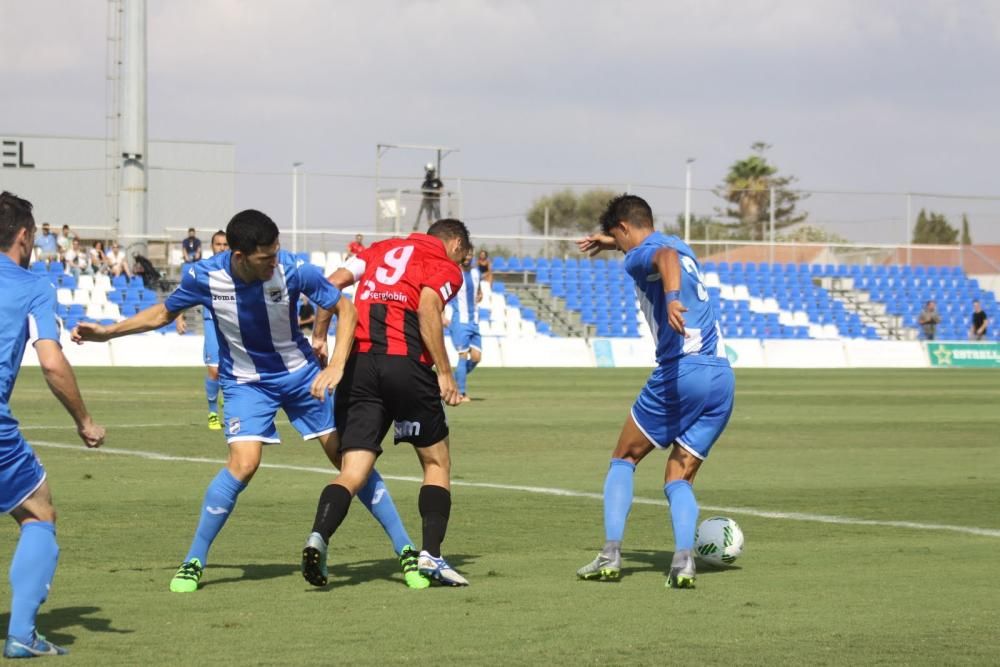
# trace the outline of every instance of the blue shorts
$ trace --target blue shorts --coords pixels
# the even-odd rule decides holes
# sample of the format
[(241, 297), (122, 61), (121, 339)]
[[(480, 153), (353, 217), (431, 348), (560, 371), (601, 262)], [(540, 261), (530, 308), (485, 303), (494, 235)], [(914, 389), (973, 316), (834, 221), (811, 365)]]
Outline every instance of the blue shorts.
[(732, 368), (727, 364), (721, 365), (689, 362), (673, 368), (656, 367), (632, 407), (631, 414), (635, 423), (653, 445), (662, 449), (675, 442), (699, 459), (705, 459), (713, 445), (725, 429), (733, 409), (735, 380)]
[(16, 439), (0, 441), (0, 513), (8, 513), (23, 503), (45, 481), (46, 473), (38, 457), (19, 433)]
[(219, 367), (219, 348), (216, 329), (214, 323), (206, 320), (204, 330), (204, 342), (203, 349), (204, 365), (215, 367)]
[(478, 323), (462, 323), (457, 321), (453, 321), (450, 330), (451, 340), (457, 352), (462, 353), (469, 351), (471, 347), (481, 351), (482, 347), (481, 335), (479, 329)]
[(317, 364), (311, 362), (303, 368), (277, 379), (241, 384), (230, 378), (219, 377), (225, 403), (225, 434), (229, 443), (244, 441), (258, 441), (270, 444), (279, 443), (280, 439), (275, 424), (275, 418), (280, 407), (306, 441), (335, 431), (332, 398), (329, 394), (321, 401), (311, 397), (310, 390), (313, 380), (320, 370)]

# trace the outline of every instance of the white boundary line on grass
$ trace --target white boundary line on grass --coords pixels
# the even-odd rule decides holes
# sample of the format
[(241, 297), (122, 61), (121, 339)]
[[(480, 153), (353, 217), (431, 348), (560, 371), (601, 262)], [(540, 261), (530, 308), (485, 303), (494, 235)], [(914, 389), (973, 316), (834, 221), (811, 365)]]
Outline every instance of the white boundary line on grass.
[[(704, 506), (700, 508), (709, 511), (774, 519), (842, 525), (883, 527), (935, 531), (944, 531), (988, 537), (1000, 538), (1000, 529), (996, 529), (903, 521), (875, 520), (794, 512), (781, 512), (742, 507)], [(89, 450), (80, 445), (34, 440), (29, 444), (40, 447), (78, 451), (86, 454), (90, 452), (138, 457), (150, 460), (224, 465), (225, 461), (209, 458), (177, 456), (148, 451), (106, 448)], [(537, 494), (602, 500), (603, 494), (575, 491), (566, 489), (452, 480), (452, 486), (458, 486), (523, 492)], [(332, 469), (327, 467), (313, 467), (284, 464), (261, 463), (261, 468), (278, 469), (331, 475)], [(420, 483), (421, 477), (382, 475), (387, 480)], [(663, 505), (664, 501), (635, 496), (633, 502), (638, 504)]]

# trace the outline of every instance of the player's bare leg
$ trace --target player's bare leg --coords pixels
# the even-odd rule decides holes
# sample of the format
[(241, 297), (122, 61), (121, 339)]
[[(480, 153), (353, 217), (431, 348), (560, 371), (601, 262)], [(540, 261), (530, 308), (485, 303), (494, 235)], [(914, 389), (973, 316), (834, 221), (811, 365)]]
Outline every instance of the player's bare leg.
[[(678, 545), (683, 544), (693, 544), (698, 512), (698, 507), (693, 492), (692, 483), (703, 461), (678, 444), (674, 443), (665, 468), (665, 492), (669, 501), (675, 541)], [(693, 588), (696, 572), (693, 549), (677, 547), (674, 553), (666, 585), (672, 588)]]
[(10, 567), (10, 578), (12, 586), (11, 614), (3, 654), (7, 658), (24, 658), (66, 654), (67, 650), (49, 642), (36, 631), (35, 621), (39, 609), (46, 599), (51, 581), (55, 573), (59, 550), (55, 533), (56, 512), (52, 502), (50, 488), (45, 480), (40, 486), (10, 514), (20, 526), (20, 535)]
[(195, 592), (203, 575), (210, 547), (234, 510), (239, 495), (250, 482), (258, 469), (262, 458), (263, 443), (259, 441), (241, 441), (230, 443), (226, 466), (210, 483), (206, 490), (196, 533), (187, 555), (171, 581), (169, 589), (173, 592), (184, 593)]
[(327, 551), (330, 538), (345, 518), (352, 499), (365, 484), (374, 467), (376, 456), (375, 451), (360, 449), (352, 449), (340, 455), (340, 472), (322, 492), (319, 501), (313, 527), (302, 553), (302, 575), (311, 584), (318, 587), (325, 586), (328, 580)]
[(468, 585), (468, 581), (451, 567), (441, 555), (441, 545), (445, 536), (450, 515), (451, 504), (450, 483), (450, 459), (449, 440), (445, 439), (431, 446), (414, 448), (423, 469), (423, 484), (420, 491), (418, 504), (423, 524), (423, 542), (418, 564), (421, 574), (445, 585), (456, 586)]
[(604, 546), (595, 559), (577, 571), (578, 577), (588, 580), (618, 580), (621, 570), (621, 546), (625, 525), (633, 499), (633, 482), (635, 467), (655, 447), (638, 427), (630, 414), (625, 421), (613, 454), (604, 486), (604, 520), (606, 539)]

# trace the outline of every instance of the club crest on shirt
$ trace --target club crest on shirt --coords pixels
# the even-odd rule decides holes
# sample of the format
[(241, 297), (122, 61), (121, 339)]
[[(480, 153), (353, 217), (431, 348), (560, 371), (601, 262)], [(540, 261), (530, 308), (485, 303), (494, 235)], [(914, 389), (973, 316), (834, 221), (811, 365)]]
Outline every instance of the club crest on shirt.
[(270, 289), (268, 292), (268, 296), (272, 303), (279, 303), (282, 301), (283, 291), (280, 287), (275, 289)]
[(232, 417), (227, 420), (228, 431), (230, 435), (237, 435), (240, 431), (241, 427), (240, 420), (238, 417)]

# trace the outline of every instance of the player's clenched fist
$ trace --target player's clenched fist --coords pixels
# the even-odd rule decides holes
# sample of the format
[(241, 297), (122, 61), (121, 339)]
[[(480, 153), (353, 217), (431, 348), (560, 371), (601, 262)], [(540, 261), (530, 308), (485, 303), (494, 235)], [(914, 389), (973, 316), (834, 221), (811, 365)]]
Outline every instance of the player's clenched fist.
[(71, 331), (71, 340), (76, 343), (81, 344), (84, 342), (105, 342), (110, 339), (105, 327), (97, 323), (85, 322), (81, 322)]
[(310, 390), (311, 395), (318, 400), (325, 400), (327, 393), (332, 393), (342, 378), (343, 374), (343, 369), (335, 366), (328, 366), (316, 376)]
[(78, 426), (78, 433), (86, 446), (89, 448), (95, 448), (100, 446), (104, 441), (106, 433), (105, 428), (95, 423), (89, 417)]
[(450, 373), (438, 373), (438, 381), (442, 399), (447, 405), (454, 406), (460, 404), (461, 400), (461, 396), (458, 390), (454, 375)]

